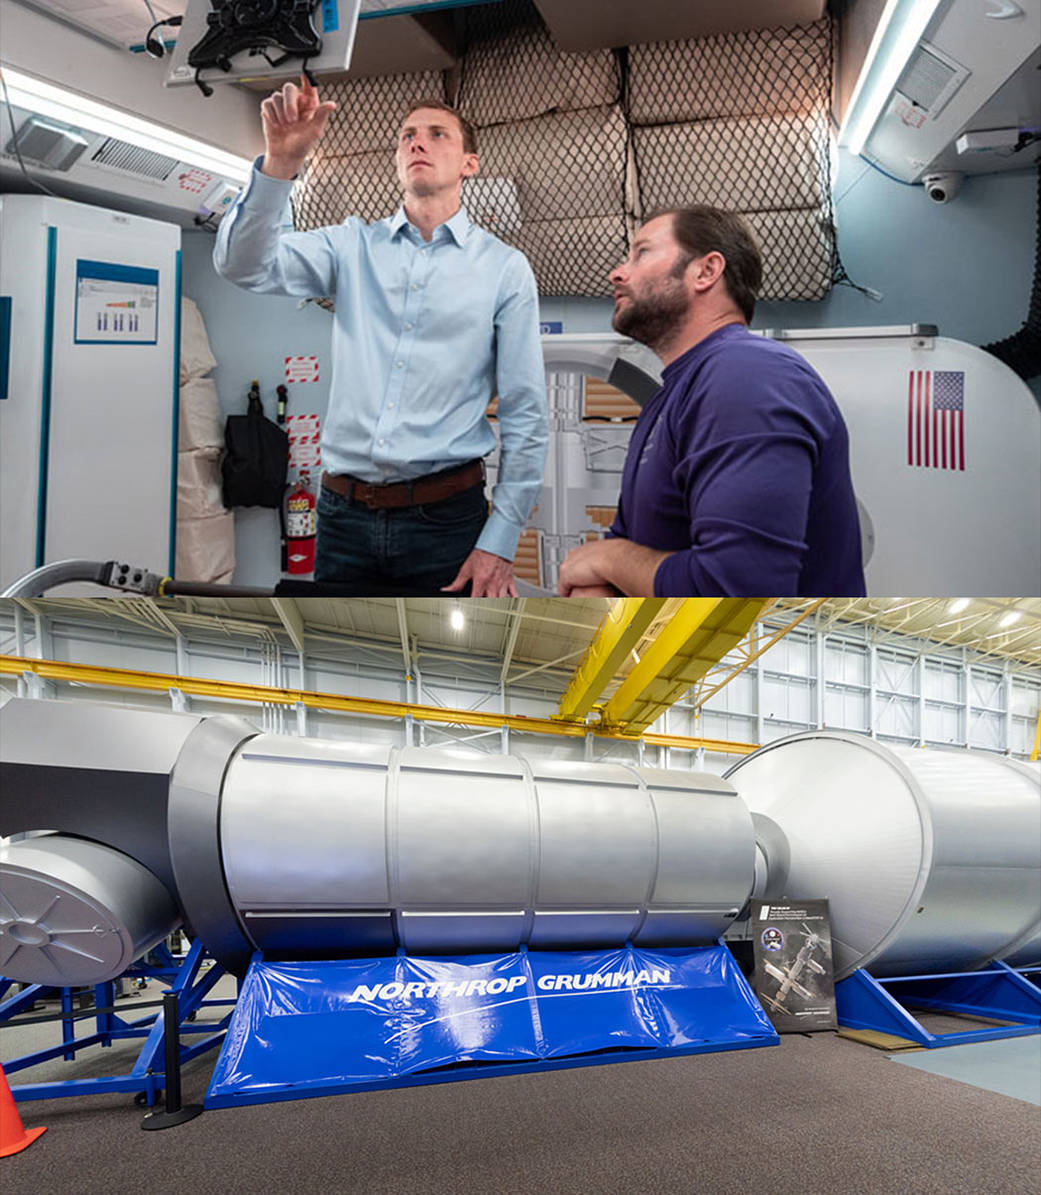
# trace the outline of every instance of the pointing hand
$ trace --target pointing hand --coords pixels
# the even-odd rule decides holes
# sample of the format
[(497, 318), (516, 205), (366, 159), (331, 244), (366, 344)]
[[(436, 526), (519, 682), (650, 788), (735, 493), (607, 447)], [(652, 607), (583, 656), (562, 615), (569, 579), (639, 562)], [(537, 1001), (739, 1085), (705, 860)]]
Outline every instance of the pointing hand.
[(290, 81), (262, 102), (261, 109), (265, 141), (265, 156), (262, 169), (263, 173), (282, 178), (291, 178), (295, 176), (322, 136), (331, 113), (339, 106), (333, 101), (320, 101), (317, 89), (303, 76), (299, 87)]

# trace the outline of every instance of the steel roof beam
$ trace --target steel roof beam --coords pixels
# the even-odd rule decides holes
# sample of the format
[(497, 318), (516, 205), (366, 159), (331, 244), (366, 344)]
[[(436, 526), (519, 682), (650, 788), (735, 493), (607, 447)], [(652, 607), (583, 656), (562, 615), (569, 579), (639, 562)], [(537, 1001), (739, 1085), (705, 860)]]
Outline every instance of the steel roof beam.
[(272, 606), (301, 658), (304, 654), (304, 639), (305, 635), (303, 619), (295, 600), (288, 598), (271, 598)]

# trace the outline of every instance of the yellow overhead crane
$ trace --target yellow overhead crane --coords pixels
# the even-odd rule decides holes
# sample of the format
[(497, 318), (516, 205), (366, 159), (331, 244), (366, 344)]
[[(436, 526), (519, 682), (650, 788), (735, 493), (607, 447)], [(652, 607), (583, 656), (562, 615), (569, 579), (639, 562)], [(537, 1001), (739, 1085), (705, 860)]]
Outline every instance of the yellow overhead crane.
[(755, 624), (766, 603), (762, 600), (693, 598), (682, 600), (669, 621), (658, 633), (637, 664), (604, 708), (602, 720), (609, 728), (617, 728), (625, 734), (638, 737), (717, 663), (740, 643)]
[(558, 714), (563, 719), (584, 719), (625, 660), (641, 641), (652, 622), (665, 604), (666, 598), (622, 598), (615, 603), (594, 635), (559, 703)]
[(595, 635), (558, 707), (558, 716), (566, 720), (585, 719), (629, 653), (635, 649), (658, 614), (666, 618), (647, 643), (636, 664), (600, 711), (599, 728), (628, 737), (639, 738), (662, 714), (744, 639), (767, 604), (762, 599), (691, 598), (677, 599), (623, 599), (610, 612)]

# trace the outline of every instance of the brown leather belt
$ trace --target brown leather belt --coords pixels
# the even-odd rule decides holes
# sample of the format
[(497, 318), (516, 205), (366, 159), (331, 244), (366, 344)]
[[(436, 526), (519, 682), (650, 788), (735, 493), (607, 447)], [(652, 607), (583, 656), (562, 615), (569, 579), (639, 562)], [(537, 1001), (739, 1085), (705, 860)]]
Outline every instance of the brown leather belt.
[(385, 484), (370, 484), (347, 474), (334, 475), (324, 472), (321, 479), (323, 487), (352, 501), (361, 503), (374, 510), (400, 508), (437, 503), (484, 482), (485, 473), (483, 460), (477, 459), (455, 467), (408, 481)]

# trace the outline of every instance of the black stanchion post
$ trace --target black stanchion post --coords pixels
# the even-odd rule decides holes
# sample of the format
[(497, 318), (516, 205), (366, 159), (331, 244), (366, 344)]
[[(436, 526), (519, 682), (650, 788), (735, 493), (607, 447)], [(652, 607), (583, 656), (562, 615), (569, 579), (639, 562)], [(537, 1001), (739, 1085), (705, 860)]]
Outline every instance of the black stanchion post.
[(146, 1130), (158, 1130), (184, 1123), (200, 1115), (204, 1110), (202, 1105), (181, 1106), (180, 1031), (179, 997), (177, 991), (168, 991), (163, 997), (165, 1072), (165, 1109), (161, 1112), (148, 1113), (142, 1120), (141, 1127)]

